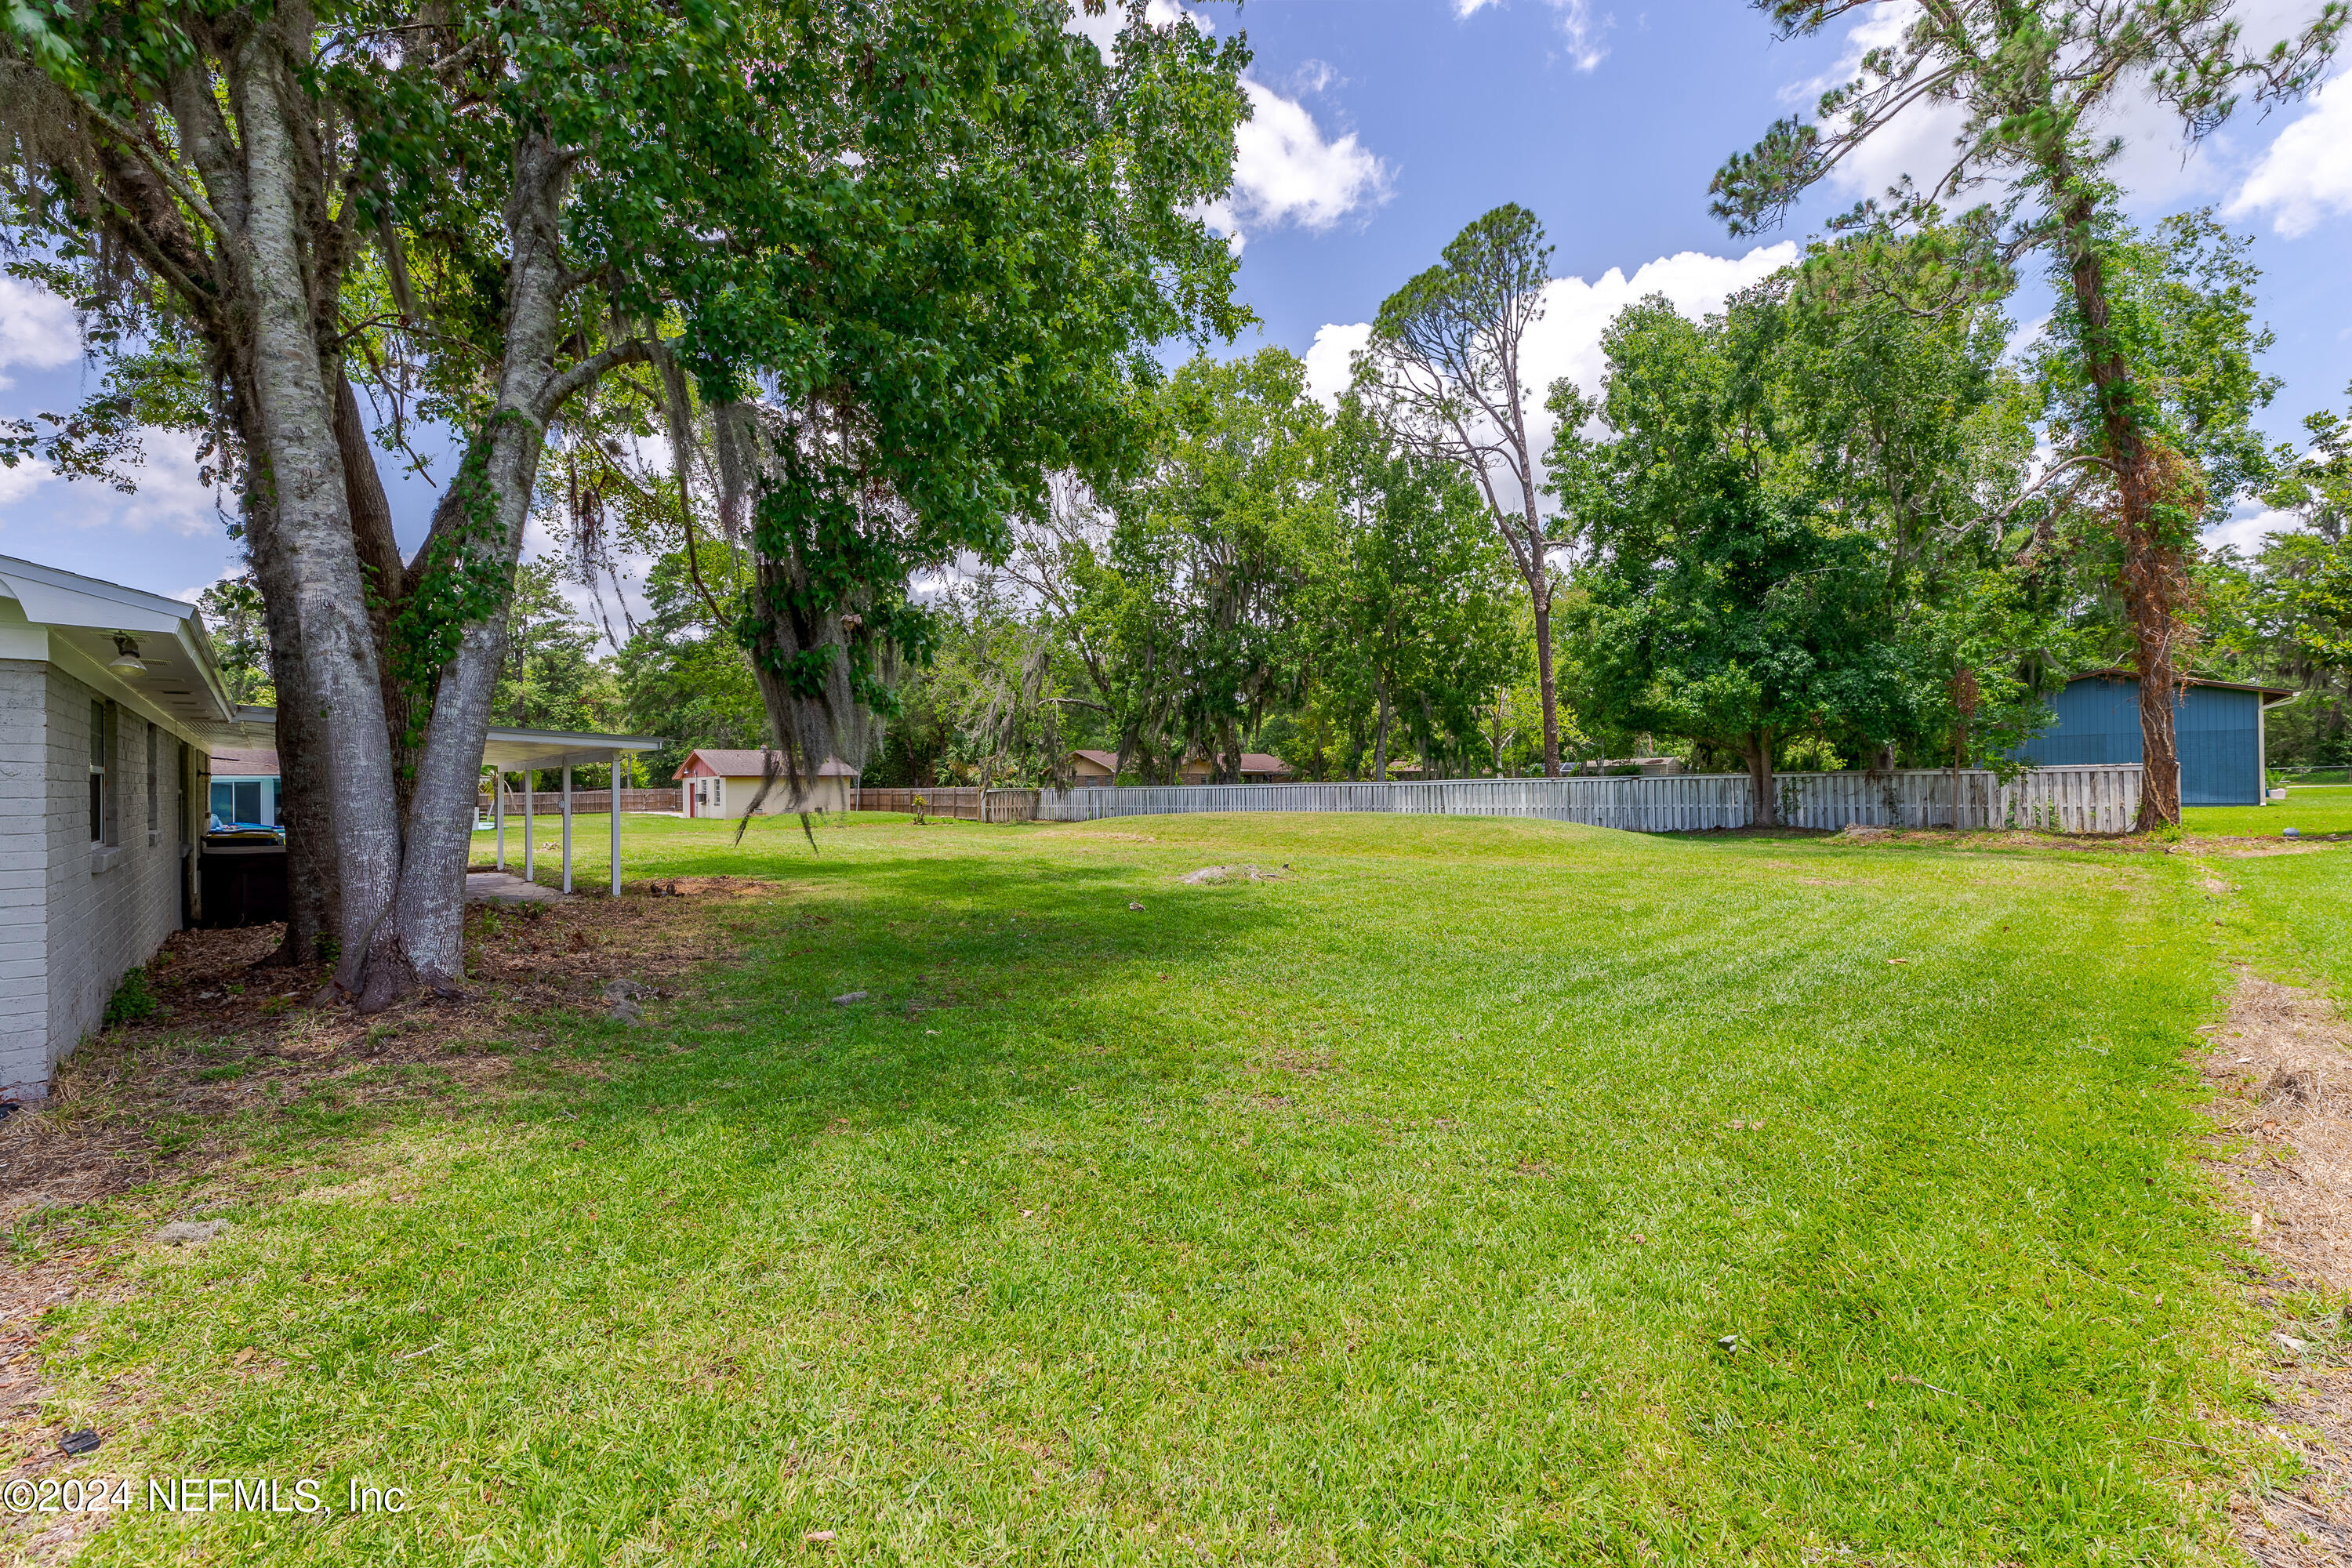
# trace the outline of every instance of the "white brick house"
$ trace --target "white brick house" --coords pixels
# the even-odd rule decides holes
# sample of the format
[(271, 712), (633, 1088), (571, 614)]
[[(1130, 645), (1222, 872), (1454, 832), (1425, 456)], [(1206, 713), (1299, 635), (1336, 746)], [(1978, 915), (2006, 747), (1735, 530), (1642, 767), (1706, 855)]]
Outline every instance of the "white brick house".
[(194, 878), (211, 747), (244, 738), (194, 607), (177, 601), (0, 555), (0, 1099), (43, 1097), (55, 1068), (98, 1025), (120, 980), (193, 915), (198, 895)]

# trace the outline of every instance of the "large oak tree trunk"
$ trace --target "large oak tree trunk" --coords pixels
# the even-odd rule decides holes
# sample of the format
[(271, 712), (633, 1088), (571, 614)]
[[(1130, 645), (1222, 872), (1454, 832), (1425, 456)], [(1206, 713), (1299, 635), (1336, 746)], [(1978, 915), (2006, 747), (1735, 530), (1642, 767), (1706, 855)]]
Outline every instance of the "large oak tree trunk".
[(262, 595), (277, 699), (276, 741), (280, 775), (279, 813), (287, 833), (288, 920), (284, 939), (271, 961), (303, 965), (327, 954), (322, 942), (340, 930), (340, 909), (331, 810), (332, 781), (321, 766), (317, 700), (309, 677), (299, 623), (294, 608), (293, 571), (276, 531), (255, 518), (255, 505), (249, 503), (246, 517), (252, 566)]
[(331, 847), (338, 870), (339, 984), (352, 989), (371, 940), (390, 905), (398, 867), (399, 841), (374, 640), (366, 622), (366, 596), (353, 545), (343, 466), (335, 436), (334, 398), (320, 374), (309, 242), (299, 185), (299, 140), (289, 116), (299, 94), (266, 35), (256, 34), (240, 46), (231, 84), (245, 149), (248, 220), (245, 259), (250, 285), (252, 385), (261, 446), (250, 458), (266, 504), (255, 513), (268, 537), (257, 541), (256, 558), (271, 563), (265, 593), (274, 585), (297, 626), (304, 710), (294, 735), (299, 769), (310, 770), (316, 793), (297, 804), (310, 830)]
[(389, 503), (352, 383), (340, 365), (338, 353), (322, 364), (322, 374), (336, 391), (335, 437), (343, 464), (355, 554), (369, 591), (366, 607), (369, 626), (377, 651), (378, 673), (393, 770), (395, 812), (405, 815), (415, 776), (415, 746), (410, 733), (412, 696), (401, 684), (393, 643), (393, 620), (408, 595), (407, 573), (394, 534)]
[[(566, 281), (557, 227), (568, 174), (563, 153), (536, 135), (517, 147), (507, 220), (510, 250), (503, 358), (494, 414), (436, 512), (433, 532), (409, 577), (416, 593), (445, 592), (428, 574), (457, 573), (464, 557), (499, 583), (509, 582), (522, 542), (541, 456)], [(372, 942), (359, 998), (362, 1012), (380, 1009), (421, 987), (451, 994), (463, 977), (464, 878), (494, 688), (507, 645), (508, 603), (502, 595), (493, 606), (467, 605), (456, 652), (436, 680), (403, 819), (405, 831), (392, 914)]]

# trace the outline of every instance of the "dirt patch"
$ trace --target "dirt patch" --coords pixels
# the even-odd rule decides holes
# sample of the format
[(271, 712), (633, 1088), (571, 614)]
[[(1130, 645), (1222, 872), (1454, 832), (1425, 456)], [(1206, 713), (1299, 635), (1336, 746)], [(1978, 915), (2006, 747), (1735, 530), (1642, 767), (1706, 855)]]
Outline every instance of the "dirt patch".
[(228, 1151), (219, 1129), (239, 1114), (325, 1092), (345, 1106), (417, 1098), (461, 1103), (508, 1072), (515, 1052), (539, 1050), (542, 1020), (607, 1016), (613, 1005), (604, 988), (618, 978), (636, 983), (648, 1000), (673, 994), (694, 969), (736, 956), (737, 943), (720, 916), (729, 907), (777, 895), (775, 885), (742, 877), (678, 879), (676, 896), (579, 898), (545, 904), (467, 909), (466, 995), (457, 999), (422, 997), (369, 1018), (344, 1005), (312, 1005), (329, 978), (329, 965), (255, 967), (281, 940), (278, 926), (176, 932), (148, 967), (156, 1016), (94, 1036), (61, 1066), (50, 1100), (0, 1121), (0, 1221), (32, 1209), (73, 1208), (177, 1170), (191, 1175), (217, 1164)]
[(2263, 858), (2319, 852), (2334, 842), (2334, 838), (2286, 840), (2265, 838), (2218, 837), (2199, 837), (2184, 840), (2175, 847), (2182, 851), (2234, 858)]
[(1277, 870), (1253, 865), (1223, 865), (1202, 868), (1182, 875), (1177, 879), (1183, 885), (1201, 885), (1232, 880), (1265, 881), (1283, 879), (1289, 873), (1287, 864)]
[(2246, 1215), (2250, 1234), (2272, 1270), (2252, 1288), (2273, 1321), (2269, 1430), (2301, 1456), (2305, 1472), (2288, 1489), (2231, 1500), (2240, 1543), (2262, 1568), (2352, 1565), (2352, 1329), (2340, 1308), (2317, 1323), (2296, 1321), (2282, 1296), (2316, 1291), (2336, 1299), (2352, 1287), (2352, 1030), (2324, 996), (2243, 973), (2223, 1021), (2209, 1031), (2215, 1047), (2200, 1066), (2217, 1092), (2210, 1104), (2217, 1124), (2238, 1146), (2216, 1165), (2230, 1204)]
[[(0, 1444), (13, 1462), (0, 1471), (0, 1486), (22, 1478), (36, 1480), (72, 1462), (57, 1446), (64, 1430), (41, 1417), (48, 1390), (35, 1352), (41, 1321), (50, 1310), (79, 1294), (96, 1259), (93, 1254), (61, 1250), (37, 1259), (14, 1258), (0, 1273)], [(0, 1509), (0, 1552), (25, 1563), (60, 1563), (72, 1555), (103, 1514), (20, 1513)]]
[(2168, 844), (2150, 836), (2124, 834), (2063, 834), (2016, 829), (1964, 829), (1956, 836), (1949, 827), (1895, 827), (1853, 825), (1826, 837), (1838, 845), (1892, 846), (1914, 845), (1955, 847), (1966, 849), (2032, 849), (2134, 854), (2162, 853), (2186, 847), (2182, 845)]

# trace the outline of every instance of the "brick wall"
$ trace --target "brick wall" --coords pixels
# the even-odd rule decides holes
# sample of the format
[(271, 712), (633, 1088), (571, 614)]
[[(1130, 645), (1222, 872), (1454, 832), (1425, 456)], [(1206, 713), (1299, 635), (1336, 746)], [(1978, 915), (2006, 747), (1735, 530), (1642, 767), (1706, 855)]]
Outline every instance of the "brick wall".
[[(190, 808), (181, 794), (178, 738), (158, 726), (154, 731), (154, 798), (152, 817), (148, 800), (148, 721), (123, 707), (108, 708), (111, 841), (101, 849), (91, 845), (88, 811), (90, 703), (96, 693), (52, 667), (46, 669), (47, 791), (47, 1046), (44, 1075), (97, 1027), (122, 973), (148, 959), (181, 922), (183, 861), (182, 813)], [(0, 960), (0, 983), (5, 982), (12, 966)]]
[(39, 1094), (51, 1068), (44, 916), (48, 892), (49, 837), (47, 783), (50, 772), (46, 729), (47, 665), (37, 661), (0, 658), (0, 1097)]

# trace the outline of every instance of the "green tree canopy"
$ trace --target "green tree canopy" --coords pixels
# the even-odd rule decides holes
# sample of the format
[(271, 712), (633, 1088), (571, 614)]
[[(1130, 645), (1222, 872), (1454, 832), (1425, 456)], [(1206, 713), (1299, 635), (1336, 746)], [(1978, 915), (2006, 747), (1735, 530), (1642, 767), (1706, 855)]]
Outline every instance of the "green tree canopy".
[[(1812, 120), (1783, 118), (1748, 152), (1728, 159), (1715, 178), (1715, 211), (1738, 234), (1771, 225), (1848, 158), (1923, 101), (1957, 104), (1962, 123), (1944, 169), (1923, 193), (1907, 184), (1849, 216), (1848, 225), (1935, 223), (1942, 205), (1993, 183), (2006, 194), (1962, 220), (1996, 268), (2040, 252), (2063, 304), (2053, 335), (2079, 395), (2059, 460), (2095, 478), (2112, 496), (2113, 584), (2132, 636), (2146, 759), (2138, 820), (2149, 826), (2180, 819), (2172, 689), (2182, 652), (2198, 526), (2231, 474), (2198, 471), (2211, 448), (2189, 442), (2166, 403), (2165, 376), (2146, 356), (2168, 344), (2133, 307), (2133, 273), (2146, 266), (2119, 215), (2122, 195), (2109, 173), (2124, 143), (2104, 126), (2129, 95), (2144, 92), (2171, 110), (2192, 139), (2224, 123), (2243, 91), (2274, 102), (2306, 91), (2331, 56), (2347, 13), (2329, 3), (2301, 35), (2258, 57), (2245, 51), (2235, 7), (2226, 0), (2125, 0), (2088, 6), (2060, 0), (2024, 0), (1997, 6), (1923, 6), (1908, 16), (1894, 40), (1864, 55), (1857, 78), (1822, 94)], [(1869, 0), (1756, 0), (1785, 37), (1812, 37)], [(2248, 395), (2249, 384), (2226, 375), (2206, 379), (2208, 423), (2230, 423), (2226, 400)]]

